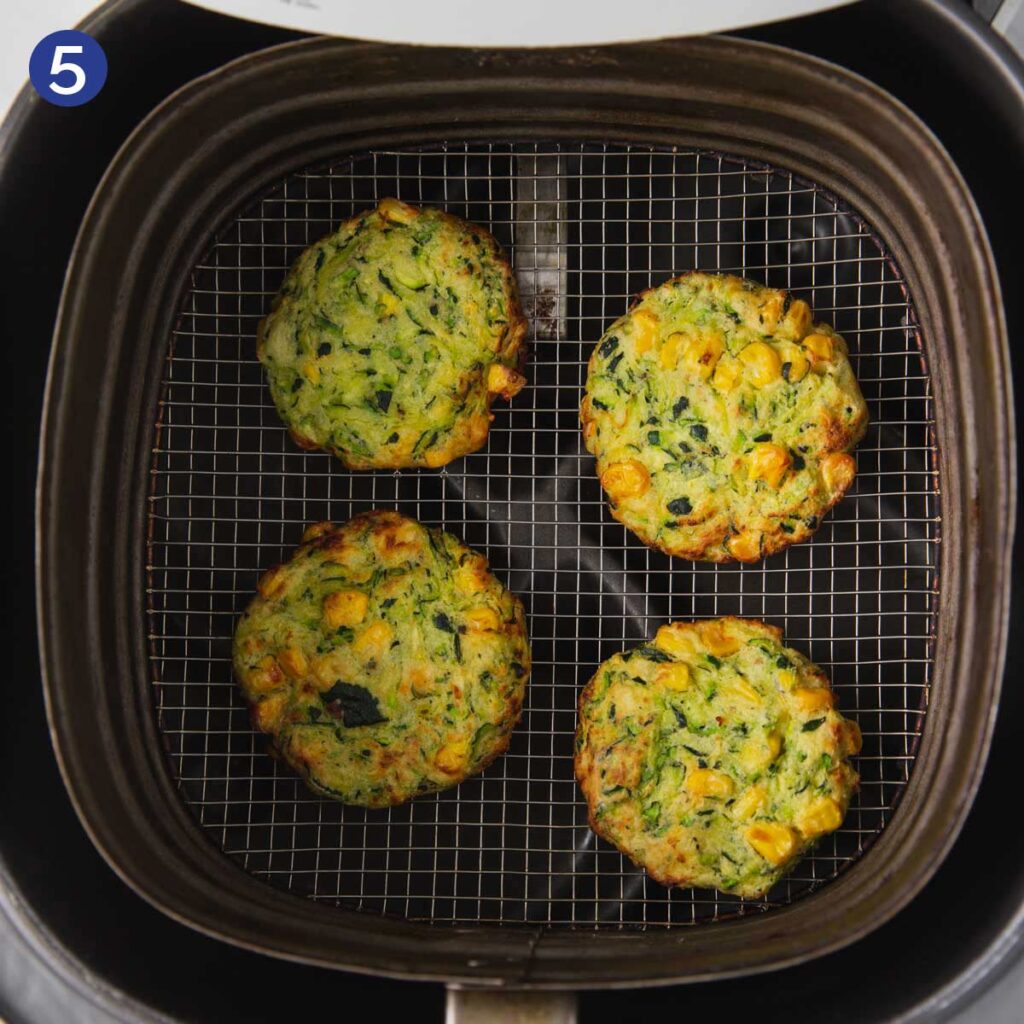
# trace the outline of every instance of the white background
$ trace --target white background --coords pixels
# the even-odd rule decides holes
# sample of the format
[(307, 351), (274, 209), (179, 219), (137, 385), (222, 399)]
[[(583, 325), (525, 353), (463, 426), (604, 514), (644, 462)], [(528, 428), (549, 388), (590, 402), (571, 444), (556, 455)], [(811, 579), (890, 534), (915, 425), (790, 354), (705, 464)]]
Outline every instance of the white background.
[[(313, 32), (331, 33), (392, 41), (486, 45), (554, 45), (636, 38), (649, 29), (653, 37), (716, 31), (848, 2), (852, 0), (626, 0), (516, 0), (516, 17), (512, 20), (493, 17), (493, 0), (209, 0), (191, 0), (198, 5)], [(0, 44), (0, 116), (4, 115), (26, 79), (29, 56), (36, 43), (49, 32), (72, 28), (99, 4), (99, 0), (2, 0), (4, 31)]]
[(0, 117), (5, 116), (11, 103), (28, 78), (28, 61), (35, 44), (43, 37), (53, 31), (72, 28), (98, 5), (97, 0), (0, 0), (3, 6), (4, 31), (0, 44)]

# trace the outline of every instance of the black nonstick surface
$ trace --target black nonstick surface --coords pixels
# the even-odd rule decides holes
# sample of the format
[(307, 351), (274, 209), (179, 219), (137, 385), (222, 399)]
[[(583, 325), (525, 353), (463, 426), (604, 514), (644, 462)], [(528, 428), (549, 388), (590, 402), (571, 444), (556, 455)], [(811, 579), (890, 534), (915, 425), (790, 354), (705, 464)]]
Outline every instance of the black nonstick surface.
[[(35, 621), (24, 583), (32, 578), (30, 545), (14, 542), (5, 547), (9, 679), (18, 680), (13, 712), (0, 718), (3, 773), (0, 849), (5, 884), (34, 909), (36, 934), (67, 949), (72, 958), (63, 968), (94, 990), (97, 978), (181, 1021), (278, 1020), (299, 990), (309, 1002), (368, 999), (395, 1012), (441, 1019), (441, 988), (349, 977), (267, 960), (204, 938), (173, 923), (130, 893), (103, 864), (79, 826), (60, 782), (46, 733), (33, 640)], [(142, 114), (178, 84), (243, 52), (288, 38), (287, 34), (223, 19), (164, 0), (135, 0), (89, 29), (104, 41), (114, 71), (106, 95), (73, 116), (41, 103), (22, 104), (16, 122), (7, 124), (0, 192), (0, 255), (9, 292), (24, 299), (3, 306), (5, 335), (19, 338), (16, 382), (3, 413), (9, 436), (26, 440), (7, 449), (7, 479), (14, 496), (12, 537), (30, 536), (36, 452), (29, 427), (38, 417), (52, 318), (68, 253), (86, 201), (113, 152)], [(943, 867), (919, 899), (867, 941), (810, 965), (763, 977), (686, 988), (688, 1011), (711, 1014), (756, 1004), (762, 1020), (792, 1019), (794, 992), (822, 1020), (881, 1020), (909, 1010), (956, 976), (991, 945), (1022, 902), (1021, 836), (1002, 827), (1021, 740), (1020, 688), (1007, 686), (986, 778), (966, 827)], [(958, 23), (954, 4), (863, 5), (757, 33), (759, 37), (802, 48), (859, 70), (903, 98), (938, 132), (974, 188), (999, 262), (1012, 338), (1022, 337), (1021, 258), (1011, 197), (1024, 172), (1020, 85), (971, 30)], [(679, 1006), (680, 992), (668, 989), (583, 997), (583, 1019), (636, 1019)], [(24, 1011), (9, 991), (0, 1004), (8, 1020), (43, 1020), (43, 1010)], [(1012, 681), (1022, 672), (1019, 646), (1011, 643), (1007, 672)], [(146, 39), (187, 38), (188, 46), (143, 48)], [(74, 1013), (49, 1019), (91, 1019), (85, 1003), (75, 1000)], [(907, 60), (901, 32), (918, 39), (914, 61)], [(122, 1003), (125, 1020), (145, 1013)], [(67, 152), (75, 152), (75, 174), (67, 174)], [(1022, 583), (1019, 539), (1015, 578)], [(1015, 359), (1019, 395), (1022, 361)], [(1012, 614), (1021, 623), (1019, 599)]]

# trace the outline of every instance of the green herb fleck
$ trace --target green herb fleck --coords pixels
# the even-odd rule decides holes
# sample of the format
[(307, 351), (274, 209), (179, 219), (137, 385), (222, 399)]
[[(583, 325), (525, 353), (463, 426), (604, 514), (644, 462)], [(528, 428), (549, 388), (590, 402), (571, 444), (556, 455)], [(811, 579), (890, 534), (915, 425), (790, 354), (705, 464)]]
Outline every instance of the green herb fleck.
[(671, 662), (673, 659), (670, 655), (656, 647), (649, 645), (645, 645), (635, 649), (630, 653), (629, 657), (640, 657), (655, 662), (660, 663)]

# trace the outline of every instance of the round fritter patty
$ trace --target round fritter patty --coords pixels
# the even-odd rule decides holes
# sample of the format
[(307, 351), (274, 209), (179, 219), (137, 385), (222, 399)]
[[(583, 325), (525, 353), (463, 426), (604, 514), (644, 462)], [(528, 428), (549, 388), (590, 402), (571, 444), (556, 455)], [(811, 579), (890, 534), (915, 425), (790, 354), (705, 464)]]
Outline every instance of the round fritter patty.
[(754, 561), (808, 538), (854, 480), (855, 464), (850, 452), (864, 434), (869, 416), (842, 337), (824, 323), (813, 324), (809, 305), (787, 294), (735, 276), (689, 273), (641, 294), (634, 307), (607, 330), (591, 356), (581, 416), (586, 447), (597, 458), (597, 470), (615, 517), (648, 544), (682, 558), (711, 561)]
[(620, 849), (660, 884), (713, 888), (751, 898), (765, 893), (819, 837), (840, 827), (859, 777), (846, 758), (860, 750), (860, 730), (836, 711), (828, 681), (822, 671), (795, 650), (782, 646), (780, 630), (757, 621), (724, 619), (663, 625), (652, 643), (615, 655), (603, 663), (580, 695), (575, 762), (576, 774), (589, 807), (591, 829)]
[(234, 670), (258, 728), (271, 735), (274, 749), (316, 792), (352, 804), (373, 807), (393, 805), (420, 794), (447, 788), (480, 771), (507, 748), (510, 733), (520, 715), (531, 660), (522, 605), (489, 571), (486, 560), (449, 534), (389, 511), (373, 511), (338, 527), (326, 522), (309, 527), (291, 559), (265, 573), (234, 634)]
[(526, 328), (512, 271), (491, 233), (437, 209), (420, 209), (386, 198), (378, 206), (343, 223), (337, 231), (309, 247), (291, 269), (258, 333), (258, 356), (266, 370), (274, 403), (297, 445), (330, 450), (351, 469), (440, 466), (482, 447), (493, 418), (489, 408), (495, 394), (511, 399), (525, 383), (521, 370)]

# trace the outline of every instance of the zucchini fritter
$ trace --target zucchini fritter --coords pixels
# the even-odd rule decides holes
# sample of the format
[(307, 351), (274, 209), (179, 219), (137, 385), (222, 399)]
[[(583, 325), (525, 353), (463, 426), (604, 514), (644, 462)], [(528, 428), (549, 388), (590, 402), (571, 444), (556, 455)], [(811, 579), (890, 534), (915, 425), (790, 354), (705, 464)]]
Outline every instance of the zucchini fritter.
[(233, 655), (235, 673), (258, 728), (271, 735), (274, 749), (316, 792), (352, 804), (380, 808), (453, 785), (481, 771), (507, 748), (510, 733), (520, 715), (531, 661), (522, 605), (490, 572), (485, 559), (449, 534), (387, 510), (362, 514), (339, 528), (325, 522), (309, 527), (291, 559), (262, 575), (254, 598), (236, 626)]
[(829, 682), (821, 670), (796, 651), (781, 644), (781, 631), (760, 622), (730, 618), (662, 626), (652, 643), (615, 655), (602, 664), (580, 695), (575, 761), (576, 775), (589, 806), (591, 829), (620, 849), (660, 884), (714, 888), (747, 897), (765, 894), (817, 838), (840, 827), (859, 777), (846, 759), (861, 750), (860, 728), (834, 710)]
[(480, 448), (487, 441), (494, 395), (512, 398), (526, 382), (521, 374), (526, 326), (512, 272), (494, 237), (487, 231), (437, 209), (412, 207), (394, 199), (383, 199), (378, 206), (343, 223), (337, 231), (307, 248), (291, 269), (258, 333), (258, 356), (266, 370), (273, 401), (298, 446), (329, 449), (351, 469), (438, 467)]
[(739, 277), (693, 272), (642, 293), (635, 305), (608, 329), (591, 356), (581, 415), (585, 445), (596, 456), (598, 473), (614, 516), (646, 543), (678, 557), (709, 561), (755, 561), (811, 536), (824, 515), (847, 491), (856, 473), (851, 451), (867, 430), (867, 408), (849, 362), (845, 340), (826, 324), (813, 324), (808, 303)]

